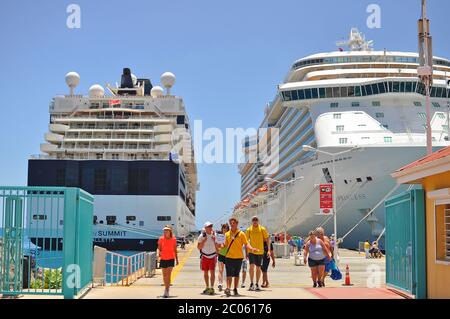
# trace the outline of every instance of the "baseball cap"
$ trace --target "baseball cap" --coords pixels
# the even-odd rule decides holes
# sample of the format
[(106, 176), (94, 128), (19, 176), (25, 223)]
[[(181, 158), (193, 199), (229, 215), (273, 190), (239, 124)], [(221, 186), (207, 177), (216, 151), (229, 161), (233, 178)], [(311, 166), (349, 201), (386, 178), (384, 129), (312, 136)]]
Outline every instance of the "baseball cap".
[(206, 228), (214, 225), (212, 224), (214, 223), (212, 223), (208, 221), (208, 223), (207, 221), (204, 225), (204, 228)]

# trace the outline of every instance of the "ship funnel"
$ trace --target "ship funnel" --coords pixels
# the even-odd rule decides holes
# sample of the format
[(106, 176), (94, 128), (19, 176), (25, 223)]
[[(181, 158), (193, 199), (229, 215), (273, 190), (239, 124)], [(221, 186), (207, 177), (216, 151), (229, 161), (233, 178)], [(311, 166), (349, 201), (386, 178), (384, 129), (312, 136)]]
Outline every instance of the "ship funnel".
[(123, 71), (123, 73), (121, 77), (121, 87), (119, 88), (132, 88), (134, 87), (133, 82), (131, 71), (129, 68), (124, 68)]

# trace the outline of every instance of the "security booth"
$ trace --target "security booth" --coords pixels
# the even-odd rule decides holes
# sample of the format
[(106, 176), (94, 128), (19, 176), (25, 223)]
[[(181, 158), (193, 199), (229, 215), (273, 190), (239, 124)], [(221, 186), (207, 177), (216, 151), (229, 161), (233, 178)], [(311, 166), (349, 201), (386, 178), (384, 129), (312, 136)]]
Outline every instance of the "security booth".
[[(423, 187), (425, 194), (425, 238), (424, 245), (425, 253), (423, 257), (426, 268), (426, 298), (450, 298), (450, 189), (450, 147), (447, 147), (408, 165), (396, 171), (391, 175), (401, 184), (417, 184)], [(389, 220), (395, 226), (403, 221)]]
[(43, 295), (61, 295), (65, 298), (73, 298), (87, 289), (92, 281), (93, 239), (93, 196), (77, 188), (53, 187), (0, 187), (0, 295), (7, 296), (17, 296), (26, 294)]

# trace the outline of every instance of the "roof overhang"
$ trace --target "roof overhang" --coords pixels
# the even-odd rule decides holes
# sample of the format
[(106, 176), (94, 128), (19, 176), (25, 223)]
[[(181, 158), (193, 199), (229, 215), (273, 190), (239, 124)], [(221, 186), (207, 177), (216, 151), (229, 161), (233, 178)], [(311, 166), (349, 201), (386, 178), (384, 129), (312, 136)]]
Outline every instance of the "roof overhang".
[(429, 162), (409, 168), (392, 173), (391, 176), (396, 180), (398, 184), (418, 184), (425, 178), (434, 175), (440, 174), (445, 172), (450, 171), (450, 155), (442, 158)]

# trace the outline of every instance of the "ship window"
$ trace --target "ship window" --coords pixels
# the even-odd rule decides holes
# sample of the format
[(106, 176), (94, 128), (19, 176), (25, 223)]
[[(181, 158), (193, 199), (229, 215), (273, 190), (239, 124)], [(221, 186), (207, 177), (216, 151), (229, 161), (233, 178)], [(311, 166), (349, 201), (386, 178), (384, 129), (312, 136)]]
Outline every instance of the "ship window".
[(403, 82), (400, 82), (400, 92), (405, 92), (405, 84), (407, 83)]
[(437, 113), (437, 116), (441, 119), (445, 119), (445, 115), (442, 113)]
[(372, 87), (371, 85), (367, 85), (365, 86), (367, 95), (371, 95), (373, 94)]
[(144, 226), (144, 221), (139, 221), (139, 226), (142, 227)]
[(171, 216), (157, 216), (157, 221), (171, 221)]
[(367, 181), (373, 181), (373, 178), (369, 176), (370, 177), (366, 177)]
[(386, 93), (386, 89), (385, 84), (383, 81), (382, 83), (378, 83), (378, 89), (380, 94), (382, 94)]
[(326, 97), (325, 93), (325, 89), (323, 88), (319, 88), (319, 96), (320, 98), (324, 98)]
[(106, 216), (107, 225), (114, 225), (116, 223), (117, 217), (115, 216)]
[(362, 178), (356, 178), (356, 180), (359, 184), (360, 183), (362, 182)]
[(412, 92), (416, 92), (417, 86), (417, 82), (412, 82)]
[(349, 87), (347, 88), (348, 92), (348, 95), (349, 97), (353, 97), (355, 94), (355, 87)]
[(299, 90), (299, 98), (300, 100), (304, 100), (305, 98), (305, 94), (304, 90)]
[(339, 125), (337, 126), (336, 127), (336, 131), (339, 132), (343, 132), (344, 130), (344, 125)]
[(341, 119), (341, 115), (343, 114), (340, 113), (334, 113), (333, 116), (334, 119)]
[(333, 89), (331, 87), (327, 87), (326, 90), (326, 97), (328, 98), (332, 98), (333, 96)]
[(360, 103), (358, 102), (352, 102), (351, 106), (352, 104), (352, 107), (359, 107), (360, 105)]
[(291, 94), (292, 100), (298, 100), (298, 95), (296, 90), (292, 90), (294, 91), (291, 91)]
[(305, 89), (305, 93), (306, 99), (311, 99), (311, 89)]
[(360, 86), (356, 86), (355, 89), (355, 96), (361, 96), (361, 87)]
[(126, 216), (126, 221), (136, 221), (136, 216)]
[(385, 129), (388, 129), (388, 125), (386, 124), (382, 124), (381, 127)]
[(340, 97), (340, 89), (339, 87), (335, 87), (331, 89), (333, 89), (333, 97), (336, 98)]
[(417, 101), (415, 101), (414, 104), (415, 106), (420, 107), (422, 106), (422, 103)]
[(380, 107), (381, 106), (381, 102), (379, 101), (372, 101), (372, 106), (375, 107)]
[(387, 143), (392, 143), (392, 137), (384, 137), (384, 142)]
[(312, 97), (313, 99), (317, 99), (318, 97), (318, 93), (317, 88), (313, 88), (311, 89), (312, 93)]
[(360, 139), (365, 140), (370, 140), (370, 137), (363, 137)]
[(47, 220), (47, 215), (43, 214), (36, 214), (38, 215), (33, 215), (33, 220)]
[(400, 83), (398, 82), (393, 82), (393, 92), (400, 92)]
[(95, 226), (98, 222), (98, 218), (95, 214), (93, 217), (93, 223)]
[(379, 94), (378, 85), (379, 84), (372, 84), (371, 86), (373, 94), (376, 95), (374, 94)]
[(348, 97), (348, 91), (347, 87), (341, 87), (341, 97)]
[(347, 138), (339, 138), (339, 144), (347, 144), (348, 140)]
[(330, 107), (333, 108), (337, 108), (339, 105), (339, 103), (335, 102), (334, 102), (330, 104)]
[(412, 92), (412, 82), (406, 82), (405, 87), (405, 91), (408, 92)]
[(384, 118), (384, 113), (376, 113), (376, 118)]
[(433, 102), (432, 105), (437, 108), (440, 108), (442, 106), (437, 102)]
[(291, 92), (289, 91), (285, 91), (284, 93), (283, 91), (284, 100), (286, 101), (290, 101), (291, 99)]
[(418, 112), (418, 114), (419, 118), (424, 119), (426, 119), (426, 113), (424, 112)]

